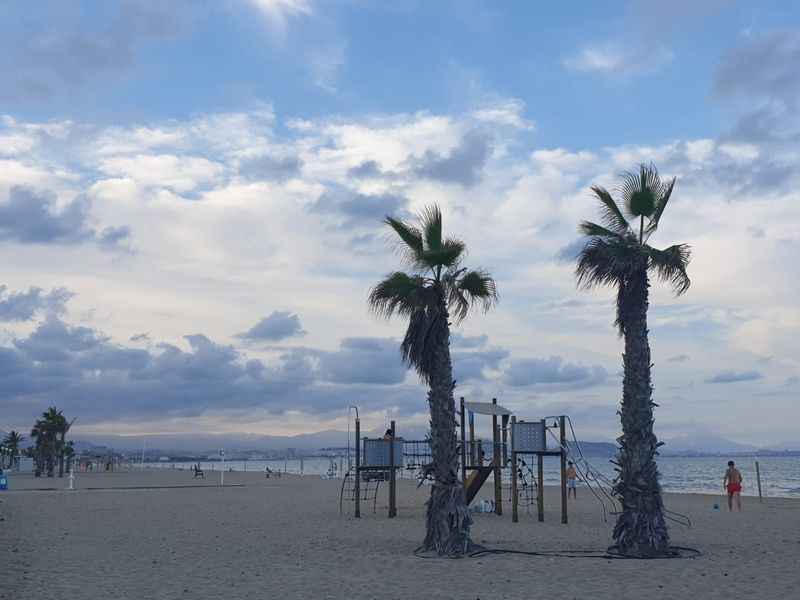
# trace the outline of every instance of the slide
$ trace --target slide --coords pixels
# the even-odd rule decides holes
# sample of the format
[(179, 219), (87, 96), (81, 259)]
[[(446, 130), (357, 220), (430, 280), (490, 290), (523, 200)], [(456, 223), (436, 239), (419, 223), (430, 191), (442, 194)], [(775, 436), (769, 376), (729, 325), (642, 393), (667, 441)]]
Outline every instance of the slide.
[(466, 503), (470, 504), (475, 497), (482, 486), (491, 474), (493, 473), (495, 466), (494, 461), (488, 466), (479, 467), (471, 471), (465, 482)]

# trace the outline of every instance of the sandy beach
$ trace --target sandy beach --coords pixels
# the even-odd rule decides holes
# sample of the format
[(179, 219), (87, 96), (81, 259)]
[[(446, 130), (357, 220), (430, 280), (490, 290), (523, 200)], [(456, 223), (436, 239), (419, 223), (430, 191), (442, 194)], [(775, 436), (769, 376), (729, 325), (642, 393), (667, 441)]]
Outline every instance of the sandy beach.
[[(800, 555), (800, 500), (744, 498), (744, 512), (728, 514), (721, 496), (674, 494), (665, 496), (668, 508), (689, 515), (693, 528), (671, 527), (673, 544), (698, 548), (704, 555), (693, 559), (645, 561), (495, 555), (458, 560), (423, 560), (412, 554), (424, 536), (423, 503), (429, 491), (407, 480), (399, 482), (397, 519), (386, 518), (386, 493), (378, 497), (377, 512), (365, 506), (361, 520), (338, 513), (340, 481), (288, 475), (278, 479), (252, 473), (225, 473), (225, 488), (219, 487), (219, 472), (196, 482), (187, 471), (148, 471), (125, 473), (79, 474), (74, 491), (34, 489), (66, 487), (66, 480), (12, 476), (12, 490), (0, 494), (0, 599), (62, 598), (99, 599), (252, 598), (458, 598), (470, 599), (535, 598), (638, 598), (709, 599), (739, 597), (769, 600), (796, 596)], [(508, 505), (504, 515), (476, 514), (473, 540), (488, 547), (521, 550), (603, 549), (609, 544), (612, 522), (604, 523), (599, 505), (583, 489), (577, 501), (570, 502), (570, 524), (560, 524), (557, 489), (547, 489), (545, 524), (522, 509), (520, 523), (512, 524)], [(488, 485), (479, 497), (489, 497)]]

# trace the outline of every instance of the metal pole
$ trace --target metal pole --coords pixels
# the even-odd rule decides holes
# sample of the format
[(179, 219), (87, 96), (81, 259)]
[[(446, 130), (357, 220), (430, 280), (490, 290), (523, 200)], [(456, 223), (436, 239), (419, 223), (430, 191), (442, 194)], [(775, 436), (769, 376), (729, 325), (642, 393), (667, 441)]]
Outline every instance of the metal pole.
[(508, 461), (508, 450), (507, 448), (509, 415), (503, 415), (502, 418), (502, 464), (504, 468)]
[(466, 484), (466, 437), (465, 408), (465, 402), (464, 397), (460, 397), (460, 423), (461, 445), (461, 469), (462, 485)]
[(396, 515), (396, 484), (395, 461), (395, 422), (393, 419), (390, 426), (391, 434), (389, 453), (390, 465), (389, 494), (389, 518), (394, 518)]
[(762, 496), (762, 490), (760, 474), (759, 462), (755, 461), (756, 474), (758, 490), (759, 499), (759, 503), (763, 501)]
[[(543, 454), (537, 454), (537, 476), (538, 482), (537, 504), (538, 522), (544, 522), (544, 487), (543, 464)], [(542, 418), (541, 423), (543, 428), (546, 428), (546, 422)]]
[(304, 473), (304, 457), (301, 456), (300, 459), (300, 474), (303, 475)]
[(476, 453), (475, 438), (474, 414), (471, 410), (468, 411), (469, 425), (469, 433), (470, 455), (470, 466), (475, 466), (478, 462)]
[(355, 510), (354, 514), (355, 518), (360, 518), (360, 459), (361, 461), (360, 452), (361, 445), (360, 442), (360, 420), (356, 417), (355, 424), (355, 480), (354, 484), (355, 500)]
[(224, 462), (225, 458), (224, 457), (224, 449), (220, 450), (221, 461), (220, 482), (220, 486), (224, 486), (224, 469), (225, 471)]
[(512, 496), (512, 523), (518, 523), (518, 477), (517, 454), (514, 448), (513, 432), (516, 424), (516, 416), (511, 416), (512, 438), (511, 466), (512, 472), (512, 488), (511, 492)]
[(565, 416), (559, 416), (560, 442), (561, 447), (560, 462), (561, 488), (561, 520), (562, 524), (568, 524), (567, 499), (566, 474), (566, 446)]
[[(494, 469), (493, 474), (495, 493), (495, 512), (498, 516), (502, 516), (502, 489), (501, 485), (500, 446), (500, 435), (497, 414), (492, 415), (493, 439), (493, 457)], [(497, 406), (497, 400), (493, 397), (492, 402), (493, 406)]]

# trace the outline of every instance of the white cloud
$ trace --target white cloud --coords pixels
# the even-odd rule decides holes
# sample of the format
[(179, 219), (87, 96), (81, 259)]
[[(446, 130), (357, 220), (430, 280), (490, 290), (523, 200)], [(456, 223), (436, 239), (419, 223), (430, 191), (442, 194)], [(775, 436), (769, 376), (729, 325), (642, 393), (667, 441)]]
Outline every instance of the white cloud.
[(674, 55), (670, 50), (662, 46), (647, 48), (634, 46), (628, 48), (613, 43), (589, 44), (581, 49), (575, 55), (564, 58), (561, 62), (567, 69), (580, 72), (595, 73), (603, 75), (626, 76), (652, 74), (673, 61)]
[(159, 186), (171, 189), (179, 193), (190, 192), (201, 186), (213, 183), (224, 173), (225, 168), (222, 164), (210, 161), (202, 157), (190, 156), (178, 156), (170, 154), (150, 155), (139, 154), (134, 156), (126, 157), (110, 157), (102, 159), (98, 166), (99, 170), (105, 174), (114, 177), (127, 177), (145, 186)]
[(519, 129), (529, 131), (535, 128), (534, 122), (524, 118), (525, 107), (525, 103), (518, 99), (508, 99), (495, 103), (486, 105), (472, 112), (472, 115), (477, 121), (508, 126)]
[(310, 0), (249, 0), (247, 1), (262, 13), (270, 27), (278, 34), (285, 35), (290, 19), (295, 18), (312, 15), (312, 6)]

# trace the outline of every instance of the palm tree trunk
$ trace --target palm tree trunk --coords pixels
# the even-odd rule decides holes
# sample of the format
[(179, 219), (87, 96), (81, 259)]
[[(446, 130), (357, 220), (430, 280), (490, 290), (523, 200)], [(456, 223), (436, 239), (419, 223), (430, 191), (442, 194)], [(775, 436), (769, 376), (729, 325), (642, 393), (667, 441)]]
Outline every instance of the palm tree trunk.
[(463, 485), (458, 479), (457, 473), (459, 468), (455, 418), (454, 385), (449, 346), (449, 334), (448, 315), (442, 295), (439, 304), (439, 314), (431, 328), (430, 335), (435, 336), (434, 364), (428, 396), (431, 419), (431, 446), (433, 463), (434, 483), (427, 504), (425, 550), (436, 551), (439, 555), (460, 556), (468, 552), (471, 545), (469, 534), (472, 521), (466, 501)]
[(653, 430), (653, 412), (650, 353), (647, 324), (648, 294), (649, 285), (645, 263), (624, 285), (619, 298), (625, 341), (623, 395), (620, 412), (623, 435), (618, 439), (620, 446), (617, 458), (618, 470), (615, 491), (621, 498), (623, 509), (614, 528), (614, 539), (623, 554), (638, 556), (652, 556), (666, 553), (669, 545), (669, 538), (664, 516), (664, 510), (658, 472), (655, 458), (659, 444)]

